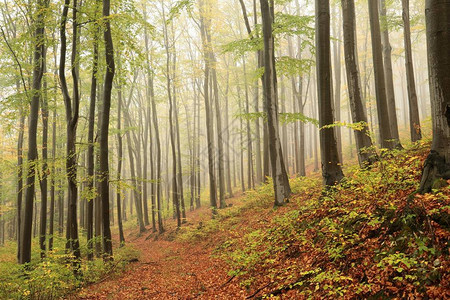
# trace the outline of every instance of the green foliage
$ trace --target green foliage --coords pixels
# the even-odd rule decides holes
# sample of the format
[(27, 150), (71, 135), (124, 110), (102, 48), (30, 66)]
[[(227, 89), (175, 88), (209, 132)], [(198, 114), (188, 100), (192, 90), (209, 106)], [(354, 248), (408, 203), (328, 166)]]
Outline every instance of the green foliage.
[[(264, 222), (255, 222), (245, 234), (222, 244), (217, 251), (230, 266), (229, 274), (237, 276), (242, 285), (252, 289), (268, 281), (271, 290), (284, 290), (295, 289), (298, 297), (343, 298), (379, 296), (387, 297), (411, 294), (437, 296), (439, 282), (449, 274), (445, 267), (448, 263), (448, 229), (446, 232), (450, 188), (446, 187), (432, 195), (409, 197), (418, 187), (424, 150), (387, 151), (383, 159), (370, 169), (356, 169), (339, 185), (329, 191), (322, 191), (316, 178), (298, 178), (291, 180), (294, 194), (291, 209), (280, 208), (280, 212), (266, 210)], [(256, 196), (256, 201), (266, 203), (265, 208), (270, 207), (270, 201), (262, 201)], [(436, 219), (432, 229), (427, 218)], [(250, 192), (245, 197), (254, 197)]]
[(315, 29), (313, 25), (314, 23), (314, 16), (301, 16), (283, 13), (284, 12), (275, 12), (275, 18), (273, 28), (273, 32), (275, 36), (281, 35), (298, 36), (302, 36), (302, 49), (307, 45), (314, 49), (314, 37)]
[(222, 51), (225, 53), (229, 52), (233, 53), (236, 57), (240, 57), (247, 53), (248, 52), (255, 52), (261, 50), (263, 50), (263, 40), (260, 36), (255, 38), (246, 38), (239, 40), (233, 41), (226, 44), (222, 45)]
[[(55, 236), (55, 249), (47, 254), (44, 259), (39, 259), (38, 247), (33, 247), (33, 263), (26, 265), (18, 265), (15, 261), (14, 254), (16, 250), (16, 243), (10, 243), (4, 247), (0, 247), (0, 299), (59, 299), (69, 294), (74, 292), (79, 288), (91, 283), (97, 282), (107, 276), (123, 271), (128, 262), (139, 257), (139, 252), (132, 247), (126, 246), (116, 249), (114, 255), (114, 261), (106, 263), (101, 259), (96, 259), (92, 261), (81, 261), (79, 272), (75, 275), (73, 261), (71, 256), (65, 253), (64, 246), (64, 239)], [(36, 246), (37, 240), (33, 240), (34, 246)], [(86, 250), (83, 246), (83, 252), (85, 255)]]
[(194, 2), (193, 0), (180, 0), (170, 9), (169, 16), (166, 22), (168, 23), (172, 22), (174, 18), (175, 18), (181, 14), (183, 10), (191, 11), (193, 6)]
[(278, 72), (284, 75), (290, 77), (296, 75), (310, 74), (309, 73), (315, 62), (311, 59), (300, 59), (294, 58), (287, 56), (276, 57), (276, 67)]
[(303, 123), (310, 123), (316, 126), (320, 125), (319, 124), (318, 120), (313, 118), (308, 117), (301, 113), (281, 113), (279, 114), (280, 118), (280, 122), (283, 124), (295, 122), (299, 121)]

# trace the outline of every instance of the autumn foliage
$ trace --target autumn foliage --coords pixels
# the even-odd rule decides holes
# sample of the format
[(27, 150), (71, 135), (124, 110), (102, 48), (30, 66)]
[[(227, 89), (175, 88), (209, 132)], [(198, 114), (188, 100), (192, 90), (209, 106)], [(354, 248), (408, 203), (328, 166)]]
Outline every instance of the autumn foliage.
[(132, 265), (123, 277), (113, 278), (81, 293), (83, 299), (104, 299), (114, 296), (119, 299), (194, 299), (229, 299), (279, 297), (294, 299), (313, 298), (371, 298), (375, 299), (402, 298), (450, 298), (449, 224), (450, 202), (450, 187), (442, 187), (429, 194), (422, 195), (414, 194), (418, 186), (427, 145), (416, 144), (414, 149), (385, 153), (382, 160), (368, 170), (346, 169), (347, 179), (334, 189), (323, 192), (319, 177), (291, 179), (294, 195), (288, 205), (274, 209), (270, 183), (233, 200), (233, 207), (221, 210), (216, 218), (209, 220), (205, 211), (195, 212), (189, 224), (180, 230), (170, 230), (161, 237), (154, 235), (136, 238), (135, 242), (145, 258)]

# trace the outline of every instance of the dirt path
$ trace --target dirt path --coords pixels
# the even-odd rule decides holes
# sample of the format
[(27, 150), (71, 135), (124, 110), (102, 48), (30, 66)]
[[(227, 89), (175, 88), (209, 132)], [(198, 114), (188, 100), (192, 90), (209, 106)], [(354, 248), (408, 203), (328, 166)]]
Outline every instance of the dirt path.
[[(226, 266), (223, 261), (211, 257), (215, 241), (211, 239), (198, 243), (192, 244), (176, 241), (168, 241), (160, 238), (156, 239), (156, 235), (149, 232), (137, 237), (135, 232), (131, 232), (126, 237), (127, 243), (131, 244), (140, 251), (141, 255), (138, 262), (131, 263), (123, 274), (107, 279), (102, 282), (86, 287), (79, 292), (75, 299), (245, 299), (245, 293), (234, 280), (228, 276)], [(188, 214), (188, 226), (197, 226), (209, 216), (208, 210), (204, 208)], [(174, 220), (169, 220), (167, 225), (168, 229), (166, 234), (173, 234), (174, 229)]]

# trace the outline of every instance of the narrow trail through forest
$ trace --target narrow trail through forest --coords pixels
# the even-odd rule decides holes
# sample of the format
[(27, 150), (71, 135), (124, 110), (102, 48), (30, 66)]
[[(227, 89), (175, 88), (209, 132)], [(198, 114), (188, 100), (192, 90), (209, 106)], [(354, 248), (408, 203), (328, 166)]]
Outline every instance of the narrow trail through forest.
[[(130, 263), (124, 273), (106, 278), (100, 282), (83, 288), (73, 299), (235, 299), (240, 298), (245, 299), (246, 294), (232, 278), (227, 275), (227, 266), (222, 260), (211, 257), (216, 246), (211, 236), (199, 243), (189, 243), (175, 239), (176, 230), (175, 223), (168, 220), (166, 224), (166, 231), (161, 237), (156, 233), (152, 233), (151, 229), (140, 235), (134, 230), (126, 233), (126, 243), (141, 252), (138, 261)], [(211, 210), (206, 207), (187, 213), (187, 223), (182, 226), (202, 226), (203, 222), (211, 217)], [(238, 196), (226, 201), (233, 205), (241, 198)], [(117, 245), (117, 235), (114, 239)]]

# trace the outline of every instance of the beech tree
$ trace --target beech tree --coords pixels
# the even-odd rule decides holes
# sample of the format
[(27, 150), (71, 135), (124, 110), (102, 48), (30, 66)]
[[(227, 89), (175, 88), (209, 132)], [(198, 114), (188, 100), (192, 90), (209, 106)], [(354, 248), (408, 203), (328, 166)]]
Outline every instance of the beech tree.
[(419, 113), (418, 103), (416, 89), (414, 70), (412, 53), (410, 24), (409, 7), (409, 0), (402, 0), (402, 14), (404, 30), (405, 59), (406, 72), (409, 107), (410, 131), (411, 141), (415, 142), (422, 138), (420, 126)]
[(450, 179), (450, 71), (450, 58), (447, 51), (450, 44), (450, 1), (426, 0), (426, 29), (428, 57), (428, 67), (430, 80), (429, 84), (430, 90), (432, 112), (433, 138), (431, 151), (425, 162), (421, 181), (419, 191), (423, 193), (431, 191), (437, 179), (441, 178), (446, 180)]
[(381, 36), (378, 6), (378, 0), (369, 0), (368, 3), (369, 8), (370, 26), (372, 41), (373, 68), (375, 80), (375, 86), (378, 117), (378, 121), (380, 140), (381, 147), (389, 149), (393, 149), (395, 145), (394, 140), (395, 138), (391, 131), (391, 119), (390, 114), (393, 115), (389, 111), (386, 90), (386, 85), (382, 52)]
[(272, 29), (272, 25), (274, 17), (274, 6), (273, 1), (264, 0), (260, 0), (263, 29), (264, 51), (264, 92), (265, 110), (267, 117), (268, 134), (270, 151), (270, 158), (275, 196), (275, 206), (282, 205), (288, 200), (291, 193), (289, 182), (283, 158), (278, 125), (277, 88), (277, 76), (276, 78), (274, 39)]
[(39, 104), (41, 95), (42, 79), (44, 73), (45, 47), (44, 37), (45, 27), (45, 13), (49, 3), (45, 0), (38, 0), (35, 10), (36, 14), (35, 23), (33, 53), (33, 66), (31, 94), (30, 110), (28, 132), (28, 169), (27, 174), (25, 200), (23, 222), (21, 226), (20, 241), (18, 245), (19, 249), (19, 263), (23, 264), (31, 262), (31, 243), (32, 233), (33, 205), (35, 194), (36, 162), (38, 157), (37, 148), (37, 126), (39, 114)]
[(353, 122), (362, 124), (362, 130), (354, 130), (356, 144), (358, 151), (358, 158), (360, 166), (364, 166), (373, 162), (376, 154), (373, 150), (367, 120), (366, 109), (363, 103), (362, 98), (361, 81), (358, 66), (357, 41), (356, 36), (356, 26), (355, 5), (354, 0), (342, 0), (343, 24), (344, 52), (350, 105), (352, 118)]
[(109, 171), (108, 150), (109, 144), (108, 133), (110, 116), (111, 98), (112, 89), (115, 70), (114, 55), (114, 50), (111, 32), (111, 25), (109, 20), (110, 10), (110, 0), (103, 0), (103, 17), (105, 21), (104, 39), (105, 45), (105, 49), (106, 71), (103, 94), (102, 113), (101, 113), (99, 142), (100, 146), (100, 187), (99, 196), (101, 197), (102, 207), (103, 231), (103, 244), (106, 260), (112, 259), (112, 241), (110, 227), (109, 204)]
[(73, 83), (73, 97), (70, 96), (65, 74), (67, 44), (66, 37), (66, 29), (70, 0), (65, 0), (60, 23), (60, 41), (61, 45), (60, 56), (59, 73), (66, 114), (67, 147), (66, 145), (66, 169), (68, 184), (68, 205), (67, 210), (66, 249), (72, 251), (75, 259), (80, 259), (80, 250), (78, 236), (77, 203), (78, 192), (77, 177), (77, 165), (76, 144), (77, 128), (79, 116), (79, 109), (80, 99), (77, 63), (78, 49), (78, 40), (77, 36), (78, 32), (77, 28), (78, 24), (77, 17), (78, 7), (78, 0), (74, 0), (72, 8), (72, 21), (75, 29), (72, 35), (71, 68), (70, 66)]

